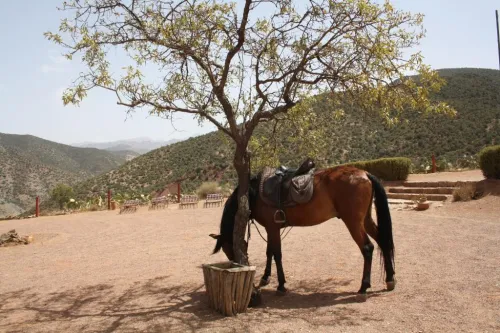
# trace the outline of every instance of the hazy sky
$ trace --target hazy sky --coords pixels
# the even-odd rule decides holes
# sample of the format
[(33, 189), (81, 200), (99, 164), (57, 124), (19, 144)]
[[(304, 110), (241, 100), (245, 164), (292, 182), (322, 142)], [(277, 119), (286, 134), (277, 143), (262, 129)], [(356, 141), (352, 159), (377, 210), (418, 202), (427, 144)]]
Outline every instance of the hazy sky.
[[(0, 133), (30, 134), (51, 140), (67, 144), (84, 141), (107, 141), (138, 137), (168, 140), (174, 138), (183, 138), (208, 132), (215, 128), (209, 124), (199, 127), (197, 122), (187, 115), (178, 115), (174, 129), (169, 121), (149, 116), (144, 113), (136, 113), (127, 119), (124, 107), (118, 107), (112, 94), (97, 90), (91, 91), (90, 96), (78, 107), (62, 106), (61, 93), (76, 77), (81, 67), (74, 61), (65, 61), (61, 56), (61, 50), (44, 38), (43, 31), (56, 31), (63, 13), (55, 9), (63, 0), (36, 0), (14, 1), (1, 0), (0, 11), (3, 15), (0, 24), (2, 50), (0, 54)], [(455, 67), (498, 68), (494, 9), (500, 9), (500, 1), (494, 0), (392, 0), (394, 7), (425, 14), (424, 24), (428, 34), (420, 46), (426, 62), (436, 69)]]

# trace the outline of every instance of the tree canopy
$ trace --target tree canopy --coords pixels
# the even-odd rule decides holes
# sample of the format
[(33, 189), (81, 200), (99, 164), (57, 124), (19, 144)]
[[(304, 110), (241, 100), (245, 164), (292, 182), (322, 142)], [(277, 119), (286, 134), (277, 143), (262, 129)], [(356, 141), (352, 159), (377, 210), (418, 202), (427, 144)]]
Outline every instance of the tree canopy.
[[(307, 1), (303, 5), (291, 0), (245, 1), (241, 8), (234, 2), (221, 1), (83, 0), (64, 1), (62, 9), (71, 12), (69, 18), (63, 19), (58, 33), (46, 32), (47, 38), (67, 48), (66, 56), (70, 59), (80, 53), (87, 69), (64, 95), (64, 103), (79, 103), (91, 88), (99, 87), (115, 92), (118, 104), (134, 109), (144, 107), (151, 113), (169, 117), (173, 111), (190, 113), (202, 120), (208, 120), (236, 141), (248, 142), (256, 123), (276, 119), (309, 96), (329, 91), (339, 98), (347, 98), (366, 110), (377, 110), (390, 121), (396, 120), (401, 111), (408, 107), (432, 111), (451, 111), (446, 105), (429, 103), (428, 92), (438, 90), (444, 82), (423, 63), (421, 53), (405, 55), (404, 50), (415, 46), (423, 36), (422, 16), (396, 10), (388, 1), (381, 5), (365, 0), (334, 1), (330, 0)], [(120, 73), (113, 73), (110, 69), (109, 53), (112, 48), (121, 48), (132, 62)], [(145, 77), (142, 70), (148, 66), (154, 66), (161, 74), (159, 78)], [(406, 75), (411, 72), (421, 74), (420, 87)]]

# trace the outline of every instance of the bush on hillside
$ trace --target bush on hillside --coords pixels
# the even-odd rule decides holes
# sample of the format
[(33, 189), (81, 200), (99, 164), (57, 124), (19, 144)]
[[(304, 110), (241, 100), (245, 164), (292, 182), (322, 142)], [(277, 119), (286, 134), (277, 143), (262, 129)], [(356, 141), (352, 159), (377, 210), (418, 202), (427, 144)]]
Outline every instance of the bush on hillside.
[(470, 155), (465, 154), (463, 157), (458, 157), (455, 162), (454, 165), (457, 170), (469, 169), (470, 170), (476, 169), (479, 167), (478, 163), (477, 158), (476, 156)]
[(406, 180), (410, 172), (411, 165), (411, 161), (409, 158), (397, 157), (392, 158), (384, 158), (373, 160), (365, 161), (361, 161), (345, 164), (348, 165), (353, 166), (366, 171), (383, 180), (387, 181)]
[(436, 171), (439, 172), (449, 171), (449, 167), (448, 163), (445, 158), (438, 158), (436, 162)]
[(69, 202), (69, 201), (74, 195), (73, 188), (68, 185), (61, 183), (59, 183), (52, 189), (51, 194), (51, 199), (52, 201), (57, 203), (58, 204), (60, 209), (63, 209), (65, 204)]
[(485, 178), (492, 179), (500, 179), (500, 144), (495, 146), (491, 146), (483, 148), (479, 153), (479, 164), (483, 174)]
[(235, 189), (235, 185), (228, 183), (226, 183), (221, 186), (221, 192), (225, 197), (229, 197), (233, 192)]
[(199, 198), (204, 199), (206, 199), (208, 193), (209, 194), (222, 193), (222, 189), (217, 182), (205, 182), (201, 184), (201, 185), (196, 191)]

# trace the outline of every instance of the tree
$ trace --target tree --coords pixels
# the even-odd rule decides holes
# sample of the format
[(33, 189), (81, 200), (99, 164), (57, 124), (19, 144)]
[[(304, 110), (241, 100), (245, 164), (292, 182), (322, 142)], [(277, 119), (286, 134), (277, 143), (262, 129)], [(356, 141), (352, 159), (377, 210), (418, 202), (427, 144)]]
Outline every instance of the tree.
[(62, 210), (64, 208), (64, 204), (69, 202), (69, 201), (73, 196), (74, 195), (72, 187), (69, 186), (65, 184), (59, 183), (61, 184), (58, 184), (52, 189), (51, 194), (51, 200), (59, 204), (59, 208)]
[[(178, 112), (191, 114), (201, 122), (208, 121), (233, 140), (235, 148), (233, 163), (238, 176), (239, 188), (238, 193), (239, 207), (235, 223), (233, 242), (236, 262), (248, 264), (244, 240), (245, 228), (248, 218), (249, 155), (248, 148), (255, 129), (260, 123), (295, 119), (306, 133), (308, 124), (299, 122), (310, 117), (308, 103), (313, 96), (326, 93), (340, 105), (345, 102), (364, 111), (377, 111), (390, 123), (396, 122), (404, 110), (454, 113), (446, 104), (433, 104), (428, 97), (431, 92), (439, 90), (444, 83), (436, 73), (422, 63), (422, 56), (418, 53), (405, 55), (404, 51), (416, 45), (423, 36), (422, 16), (396, 10), (389, 2), (377, 4), (369, 0), (312, 0), (301, 2), (289, 0), (247, 0), (237, 3), (218, 0), (74, 0), (65, 1), (61, 9), (69, 12), (71, 17), (62, 20), (58, 33), (46, 32), (46, 38), (66, 48), (68, 60), (81, 53), (86, 70), (63, 95), (64, 104), (79, 104), (92, 88), (102, 88), (115, 94), (118, 104), (127, 107), (129, 111), (145, 108), (152, 114), (167, 118)], [(131, 63), (121, 72), (110, 63), (110, 52), (112, 48), (124, 51)], [(409, 77), (409, 73), (420, 73), (419, 80)]]

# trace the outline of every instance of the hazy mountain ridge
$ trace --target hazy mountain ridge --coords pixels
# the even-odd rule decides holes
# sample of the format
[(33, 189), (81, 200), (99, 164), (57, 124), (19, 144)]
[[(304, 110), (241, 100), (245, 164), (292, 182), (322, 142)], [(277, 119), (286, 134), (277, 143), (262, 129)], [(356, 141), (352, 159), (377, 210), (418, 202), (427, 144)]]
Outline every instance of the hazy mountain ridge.
[(155, 149), (175, 143), (181, 141), (181, 139), (161, 140), (153, 140), (146, 137), (137, 138), (120, 140), (105, 142), (86, 142), (76, 143), (72, 146), (81, 147), (88, 147), (101, 149), (110, 151), (114, 152), (119, 151), (130, 151), (134, 152), (138, 154), (143, 154)]

